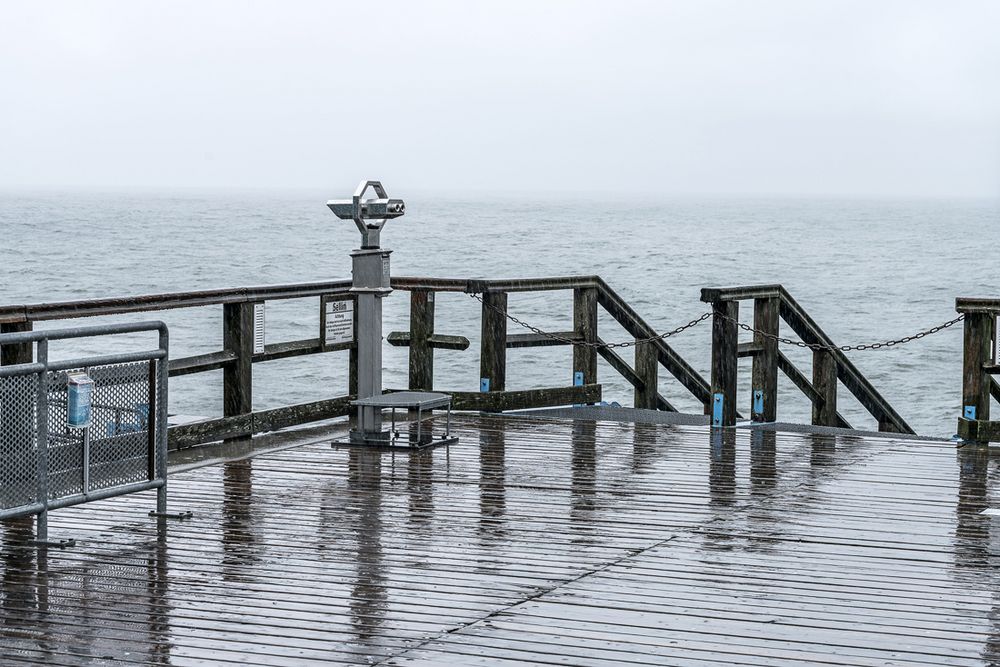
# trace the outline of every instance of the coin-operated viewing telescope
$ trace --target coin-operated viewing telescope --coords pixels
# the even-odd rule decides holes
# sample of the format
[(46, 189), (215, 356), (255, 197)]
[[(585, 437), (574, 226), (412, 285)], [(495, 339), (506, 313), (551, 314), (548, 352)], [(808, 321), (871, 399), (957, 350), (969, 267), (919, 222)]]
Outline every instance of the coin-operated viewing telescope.
[[(331, 200), (326, 204), (338, 218), (354, 221), (362, 235), (362, 249), (379, 249), (381, 229), (388, 219), (400, 217), (405, 213), (405, 205), (402, 200), (388, 198), (386, 191), (380, 182), (371, 180), (360, 183), (351, 200)], [(375, 199), (361, 199), (370, 187), (378, 197)]]
[[(382, 392), (382, 299), (390, 293), (390, 250), (380, 248), (380, 231), (388, 219), (403, 216), (406, 207), (402, 200), (388, 198), (386, 191), (379, 181), (368, 180), (361, 182), (350, 200), (331, 200), (326, 204), (338, 218), (354, 221), (362, 235), (362, 247), (351, 252), (353, 277), (351, 291), (356, 294), (357, 301), (358, 399), (380, 396)], [(352, 442), (369, 443), (388, 442), (389, 434), (382, 432), (381, 409), (366, 406), (359, 408), (358, 422), (350, 437)], [(369, 190), (373, 191), (377, 198), (362, 199)]]
[[(409, 391), (382, 395), (382, 299), (390, 293), (390, 250), (380, 248), (380, 232), (386, 221), (404, 215), (405, 205), (402, 200), (389, 198), (381, 182), (368, 180), (361, 183), (350, 200), (330, 200), (327, 205), (339, 218), (354, 221), (362, 235), (362, 247), (352, 251), (353, 276), (351, 292), (355, 294), (357, 302), (357, 380), (358, 398), (351, 403), (358, 408), (357, 423), (346, 444), (381, 445), (394, 445), (399, 435), (395, 428), (395, 409), (405, 409), (416, 414), (416, 438), (409, 441), (412, 448), (458, 442), (450, 431), (451, 397), (445, 394), (425, 391)], [(447, 420), (444, 435), (436, 439), (429, 429), (424, 430), (421, 424), (423, 413), (442, 408), (447, 408)], [(382, 431), (382, 409), (391, 409), (393, 418), (392, 431)], [(363, 199), (370, 188), (377, 197), (372, 199)]]

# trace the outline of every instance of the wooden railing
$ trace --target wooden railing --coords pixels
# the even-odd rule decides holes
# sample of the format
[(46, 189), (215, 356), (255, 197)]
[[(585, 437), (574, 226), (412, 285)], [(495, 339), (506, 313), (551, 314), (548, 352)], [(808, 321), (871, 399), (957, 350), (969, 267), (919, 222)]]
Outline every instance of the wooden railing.
[(1000, 299), (958, 298), (956, 302), (956, 310), (964, 315), (963, 380), (963, 392), (962, 415), (959, 419), (958, 434), (963, 440), (982, 442), (1000, 441), (1000, 421), (990, 419), (990, 406), (991, 396), (1000, 402), (1000, 385), (994, 376), (1000, 374), (1000, 354), (997, 349), (997, 319), (1000, 315)]
[[(879, 430), (910, 434), (915, 433), (886, 400), (781, 285), (756, 286), (702, 289), (701, 299), (713, 307), (711, 384), (713, 424), (728, 427), (736, 422), (737, 360), (741, 357), (752, 357), (751, 416), (752, 421), (772, 422), (777, 420), (777, 374), (780, 369), (812, 402), (812, 421), (814, 425), (852, 428), (837, 410), (838, 379), (877, 421)], [(785, 322), (804, 344), (824, 346), (812, 351), (812, 378), (803, 374), (780, 349), (777, 339), (781, 319)], [(753, 341), (745, 346), (738, 343), (739, 301), (754, 301)]]
[[(170, 360), (171, 377), (223, 370), (223, 417), (170, 427), (169, 440), (172, 450), (224, 439), (240, 438), (299, 424), (349, 415), (350, 401), (357, 391), (355, 342), (326, 343), (321, 337), (273, 343), (254, 351), (254, 306), (270, 301), (314, 297), (320, 299), (351, 298), (350, 280), (188, 292), (0, 307), (0, 328), (2, 332), (31, 330), (36, 322), (222, 305), (223, 309), (222, 350)], [(410, 331), (389, 334), (389, 343), (409, 347), (409, 389), (433, 389), (434, 349), (467, 349), (467, 338), (437, 334), (434, 329), (435, 292), (462, 292), (483, 295), (480, 361), (480, 373), (485, 391), (450, 391), (455, 409), (497, 411), (600, 402), (602, 393), (596, 377), (598, 353), (635, 388), (635, 406), (674, 411), (674, 407), (656, 390), (658, 369), (662, 365), (708, 409), (709, 384), (663, 340), (637, 345), (634, 367), (610, 348), (573, 345), (573, 370), (581, 379), (572, 386), (550, 387), (516, 391), (506, 391), (506, 349), (567, 344), (531, 333), (508, 334), (505, 312), (509, 292), (572, 290), (574, 331), (563, 333), (572, 341), (598, 342), (598, 307), (602, 307), (631, 335), (643, 339), (657, 333), (598, 276), (506, 280), (478, 280), (398, 277), (392, 280), (393, 289), (410, 292)], [(253, 412), (253, 365), (259, 362), (345, 350), (350, 354), (348, 385), (344, 394), (323, 400)], [(1, 364), (30, 363), (31, 347), (8, 346), (0, 351)]]
[[(573, 345), (573, 372), (582, 374), (582, 384), (587, 385), (597, 384), (597, 356), (602, 356), (634, 388), (634, 407), (677, 411), (657, 390), (658, 370), (661, 365), (707, 409), (710, 397), (709, 384), (664, 339), (635, 345), (635, 365), (631, 364), (612, 349), (598, 345), (582, 346), (573, 342), (603, 343), (598, 331), (599, 307), (604, 309), (628, 334), (638, 339), (653, 337), (657, 332), (598, 276), (508, 280), (485, 280), (398, 278), (392, 280), (392, 288), (411, 292), (410, 332), (395, 332), (389, 335), (390, 344), (410, 346), (410, 389), (432, 389), (433, 349), (466, 349), (469, 341), (457, 336), (438, 336), (434, 330), (434, 292), (462, 292), (482, 295), (480, 375), (484, 387), (490, 392), (504, 390), (506, 386), (507, 363), (506, 350), (514, 348)], [(549, 291), (573, 290), (573, 331), (555, 332), (561, 340), (533, 333), (508, 333), (507, 306), (509, 293)]]
[[(408, 347), (408, 388), (418, 390), (440, 389), (434, 383), (435, 350), (466, 350), (471, 343), (463, 336), (435, 332), (435, 294), (442, 292), (477, 294), (482, 301), (479, 360), (481, 391), (450, 391), (456, 410), (500, 411), (599, 402), (603, 396), (597, 369), (599, 355), (634, 388), (633, 407), (669, 411), (677, 410), (658, 390), (659, 368), (667, 370), (712, 416), (717, 396), (722, 396), (718, 425), (733, 425), (739, 414), (736, 408), (736, 370), (738, 357), (753, 356), (753, 420), (776, 421), (777, 371), (782, 370), (813, 403), (813, 424), (851, 427), (836, 410), (838, 378), (877, 420), (881, 431), (914, 432), (840, 350), (814, 350), (812, 379), (800, 372), (772, 339), (758, 333), (750, 345), (738, 345), (738, 302), (754, 299), (754, 329), (778, 335), (779, 317), (806, 343), (833, 344), (828, 337), (780, 285), (702, 290), (702, 300), (713, 304), (712, 383), (707, 382), (619, 295), (597, 275), (530, 279), (488, 280), (406, 277), (392, 278), (392, 288), (410, 293), (410, 328), (387, 336), (391, 345)], [(218, 351), (170, 360), (171, 377), (221, 369), (223, 373), (223, 417), (170, 427), (170, 447), (174, 449), (223, 439), (240, 438), (284, 427), (349, 415), (351, 398), (357, 394), (356, 347), (353, 341), (328, 343), (321, 337), (272, 343), (254, 350), (254, 307), (269, 301), (315, 297), (321, 301), (352, 298), (349, 280), (0, 307), (0, 332), (31, 330), (34, 322), (222, 305), (223, 311), (222, 346)], [(253, 365), (259, 362), (345, 350), (350, 356), (348, 382), (344, 394), (323, 400), (260, 411), (253, 411)], [(507, 349), (556, 345), (572, 346), (572, 385), (507, 391)], [(572, 291), (573, 329), (552, 336), (536, 333), (509, 332), (506, 314), (509, 293), (555, 291)], [(631, 362), (604, 344), (597, 327), (601, 308), (636, 341)], [(31, 347), (6, 346), (0, 353), (1, 364), (30, 363)]]

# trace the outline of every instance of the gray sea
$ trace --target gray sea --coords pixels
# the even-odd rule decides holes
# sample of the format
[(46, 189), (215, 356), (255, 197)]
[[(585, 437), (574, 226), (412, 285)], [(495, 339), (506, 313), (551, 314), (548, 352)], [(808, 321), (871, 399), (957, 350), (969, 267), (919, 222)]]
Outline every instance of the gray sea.
[[(1000, 296), (1000, 202), (984, 200), (636, 199), (619, 196), (438, 196), (391, 192), (407, 200), (407, 215), (385, 227), (383, 245), (391, 249), (394, 275), (497, 278), (599, 274), (659, 331), (673, 328), (706, 312), (699, 290), (707, 286), (782, 283), (839, 345), (897, 338), (953, 318), (956, 296)], [(323, 204), (348, 192), (186, 192), (0, 193), (0, 304), (13, 304), (345, 278), (350, 276), (349, 251), (359, 244), (353, 223), (336, 220)], [(961, 399), (961, 326), (893, 349), (850, 353), (850, 357), (920, 434), (952, 436)], [(346, 352), (255, 365), (255, 408), (265, 408), (346, 393)], [(469, 350), (436, 352), (436, 389), (478, 390), (479, 304), (463, 294), (441, 294), (437, 300), (436, 330), (466, 336), (473, 342)], [(566, 347), (509, 351), (508, 389), (572, 384), (571, 351)], [(221, 349), (221, 306), (156, 313), (170, 325), (173, 357)], [(267, 305), (267, 342), (317, 337), (319, 324), (318, 299), (304, 299)], [(172, 379), (170, 412), (205, 416), (221, 414), (221, 372)], [(568, 292), (511, 295), (510, 312), (550, 331), (571, 328), (572, 297)], [(710, 365), (710, 325), (705, 323), (669, 341), (707, 379)], [(780, 420), (809, 421), (809, 401), (782, 377), (778, 411)], [(385, 386), (406, 387), (406, 350), (385, 346)], [(631, 388), (602, 360), (599, 372), (607, 400), (630, 404)], [(408, 298), (397, 292), (385, 301), (385, 332), (407, 329)], [(701, 412), (696, 400), (662, 370), (660, 391), (682, 410)], [(62, 344), (56, 357), (142, 344), (132, 339)], [(843, 388), (840, 409), (856, 427), (872, 427), (874, 422)], [(610, 342), (629, 338), (607, 315), (601, 315), (600, 335)], [(741, 360), (741, 406), (749, 406), (749, 360)], [(787, 351), (808, 375), (810, 355), (796, 348)], [(150, 315), (111, 318), (117, 321), (149, 319)], [(752, 323), (750, 303), (740, 315)]]

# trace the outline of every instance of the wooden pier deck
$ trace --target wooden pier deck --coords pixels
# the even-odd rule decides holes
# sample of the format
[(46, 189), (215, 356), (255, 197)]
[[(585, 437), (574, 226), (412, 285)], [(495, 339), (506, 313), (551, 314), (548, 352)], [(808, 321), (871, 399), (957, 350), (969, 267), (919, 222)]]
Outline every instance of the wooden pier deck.
[(904, 439), (738, 430), (711, 431), (706, 427), (468, 415), (455, 418), (460, 443), (449, 448), (412, 453), (329, 448), (329, 436), (298, 447), (176, 473), (170, 480), (170, 509), (194, 511), (190, 520), (160, 524), (146, 516), (153, 498), (142, 494), (52, 513), (51, 537), (76, 537), (78, 546), (37, 556), (15, 525), (3, 529), (0, 553), (0, 664), (91, 665), (298, 665), (359, 664), (405, 665), (1000, 665), (1000, 571), (996, 569), (1000, 529), (987, 514), (998, 473), (986, 450)]

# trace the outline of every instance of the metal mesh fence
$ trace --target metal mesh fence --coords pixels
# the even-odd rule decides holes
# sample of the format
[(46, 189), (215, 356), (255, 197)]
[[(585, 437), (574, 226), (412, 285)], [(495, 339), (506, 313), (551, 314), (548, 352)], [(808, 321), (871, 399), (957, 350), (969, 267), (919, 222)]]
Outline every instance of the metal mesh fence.
[(30, 504), (38, 500), (37, 463), (37, 420), (36, 416), (38, 375), (0, 377), (0, 509), (8, 509)]
[[(0, 517), (7, 518), (36, 513), (46, 514), (49, 510), (139, 490), (157, 488), (157, 511), (165, 512), (165, 489), (166, 423), (156, 418), (166, 396), (167, 330), (161, 322), (139, 323), (0, 335), (0, 345), (37, 345), (37, 361), (0, 368)], [(159, 331), (159, 349), (106, 355), (94, 358), (49, 362), (49, 341), (130, 333)], [(45, 541), (45, 522), (39, 521), (39, 540)]]
[[(150, 390), (159, 391), (151, 377), (152, 363), (147, 361), (96, 367), (87, 370), (94, 383), (89, 448), (85, 445), (85, 429), (67, 427), (68, 371), (47, 372), (48, 446), (48, 496), (50, 500), (80, 494), (85, 491), (114, 487), (150, 479), (151, 456), (154, 451), (150, 431), (150, 410), (156, 403), (150, 400)], [(38, 374), (0, 378), (0, 509), (10, 509), (28, 505), (38, 500), (38, 453), (37, 404)], [(89, 458), (89, 484), (85, 484), (85, 470)]]
[(68, 429), (67, 424), (67, 374), (63, 372), (49, 372), (47, 396), (49, 449), (48, 453), (49, 495), (50, 499), (83, 493), (83, 446), (84, 434), (81, 429)]
[(150, 401), (151, 367), (150, 361), (91, 368), (90, 375), (94, 382), (93, 407), (90, 448), (90, 489), (98, 489), (124, 485), (149, 479), (150, 453), (150, 408), (156, 404)]

